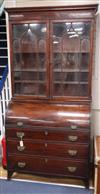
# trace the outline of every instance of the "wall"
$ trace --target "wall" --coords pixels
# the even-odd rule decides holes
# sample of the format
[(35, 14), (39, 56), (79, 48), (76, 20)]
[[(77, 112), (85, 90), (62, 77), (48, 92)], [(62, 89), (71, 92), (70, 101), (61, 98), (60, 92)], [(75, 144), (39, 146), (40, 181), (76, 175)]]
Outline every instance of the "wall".
[(92, 124), (92, 133), (96, 135), (100, 135), (100, 47), (99, 49), (100, 41), (100, 0), (65, 0), (61, 1), (63, 0), (34, 0), (36, 1), (32, 0), (5, 0), (5, 6), (8, 7), (16, 7), (39, 6), (49, 6), (58, 5), (56, 6), (65, 5), (72, 5), (83, 4), (81, 5), (88, 4), (94, 4), (98, 3), (99, 5), (98, 14), (97, 12), (96, 21), (97, 30), (96, 33), (96, 45), (94, 61), (93, 72), (92, 89), (92, 120), (91, 118)]
[(93, 71), (92, 89), (92, 113), (93, 111), (92, 118), (92, 125), (94, 133), (94, 134), (99, 135), (100, 135), (100, 3), (99, 1), (98, 14), (97, 12), (96, 25), (96, 42), (95, 57), (95, 61)]

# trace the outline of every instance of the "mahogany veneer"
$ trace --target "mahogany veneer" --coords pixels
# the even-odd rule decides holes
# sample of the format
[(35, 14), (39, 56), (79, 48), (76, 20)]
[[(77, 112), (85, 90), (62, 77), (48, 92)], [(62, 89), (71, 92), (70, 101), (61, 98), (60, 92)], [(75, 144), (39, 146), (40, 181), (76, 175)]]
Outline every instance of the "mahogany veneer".
[(79, 104), (71, 105), (68, 104), (60, 106), (59, 104), (37, 103), (35, 104), (31, 103), (11, 102), (9, 106), (6, 117), (6, 137), (7, 143), (8, 179), (14, 171), (21, 172), (25, 172), (46, 175), (64, 176), (69, 177), (81, 178), (84, 180), (88, 180), (89, 176), (89, 164), (90, 140), (90, 132), (89, 128), (90, 118), (89, 114), (90, 110), (89, 105), (77, 105)]
[(61, 176), (85, 180), (86, 186), (89, 186), (90, 162), (90, 139), (91, 91), (92, 68), (95, 25), (95, 14), (97, 10), (97, 5), (88, 5), (84, 6), (55, 7), (25, 8), (9, 8), (7, 9), (9, 21), (9, 29), (11, 72), (12, 96), (6, 115), (6, 132), (7, 154), (7, 161), (8, 178), (9, 180), (14, 171), (18, 172), (38, 174), (50, 176)]

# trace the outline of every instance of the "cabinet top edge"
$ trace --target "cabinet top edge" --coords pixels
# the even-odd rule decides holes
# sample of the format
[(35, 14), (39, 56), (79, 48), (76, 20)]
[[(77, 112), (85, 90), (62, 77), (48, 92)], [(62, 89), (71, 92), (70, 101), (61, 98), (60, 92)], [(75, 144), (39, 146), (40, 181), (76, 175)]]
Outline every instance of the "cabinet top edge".
[(41, 11), (45, 12), (43, 11), (85, 11), (83, 10), (87, 11), (85, 10), (90, 11), (94, 11), (92, 12), (96, 13), (98, 9), (98, 4), (91, 4), (89, 5), (75, 5), (71, 6), (73, 5), (67, 6), (50, 6), (46, 7), (48, 6), (44, 6), (38, 7), (40, 6), (36, 7), (25, 7), (9, 8), (5, 8), (5, 9), (8, 13), (12, 13), (16, 12), (14, 13), (18, 12), (18, 13), (23, 11), (25, 12), (32, 11), (36, 12), (39, 11), (43, 12)]

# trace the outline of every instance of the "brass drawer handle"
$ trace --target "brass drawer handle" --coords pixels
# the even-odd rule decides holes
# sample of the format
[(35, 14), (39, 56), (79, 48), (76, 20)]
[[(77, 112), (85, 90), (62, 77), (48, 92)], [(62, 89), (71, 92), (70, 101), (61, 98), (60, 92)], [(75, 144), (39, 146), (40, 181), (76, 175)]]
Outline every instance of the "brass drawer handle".
[(45, 136), (49, 135), (48, 134), (48, 131), (45, 131)]
[(21, 127), (22, 125), (23, 127), (23, 122), (19, 121), (18, 123), (17, 121), (17, 126)]
[(78, 152), (77, 150), (68, 150), (68, 154), (71, 156), (76, 156)]
[(22, 139), (24, 136), (25, 135), (24, 132), (16, 132), (17, 137)]
[(49, 162), (48, 161), (47, 157), (46, 159), (45, 157), (45, 163)]
[(77, 125), (72, 125), (70, 126), (72, 130), (77, 129)]
[(21, 152), (25, 150), (25, 146), (17, 146), (17, 150)]
[(78, 140), (78, 136), (72, 135), (73, 136), (69, 135), (68, 138), (68, 140), (74, 142)]
[(68, 168), (67, 166), (68, 171), (72, 173), (74, 173), (77, 169), (77, 167), (73, 167), (69, 166)]
[(46, 144), (45, 142), (45, 149), (48, 145), (47, 142)]
[(23, 168), (27, 165), (26, 164), (25, 162), (18, 162), (18, 167)]

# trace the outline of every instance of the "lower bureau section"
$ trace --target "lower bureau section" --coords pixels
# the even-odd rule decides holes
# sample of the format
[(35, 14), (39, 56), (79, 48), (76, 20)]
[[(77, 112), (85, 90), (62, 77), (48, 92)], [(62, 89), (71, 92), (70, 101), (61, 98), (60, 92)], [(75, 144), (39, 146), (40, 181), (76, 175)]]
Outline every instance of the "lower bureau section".
[(10, 173), (9, 175), (10, 170), (12, 172), (16, 171), (17, 172), (25, 172), (39, 174), (50, 175), (54, 175), (72, 177), (83, 178), (83, 179), (87, 178), (88, 174), (87, 169), (88, 169), (88, 165), (85, 160), (80, 161), (76, 160), (75, 162), (75, 160), (58, 158), (42, 157), (36, 156), (29, 156), (21, 155), (23, 156), (17, 155), (9, 155), (8, 158), (8, 178), (10, 178)]
[(10, 178), (13, 172), (28, 173), (39, 175), (48, 176), (75, 178), (84, 180), (88, 187), (89, 181), (89, 171), (90, 149), (90, 106), (88, 103), (87, 105), (78, 103), (65, 104), (43, 103), (45, 102), (37, 103), (24, 103), (14, 101), (10, 103), (6, 116), (6, 134), (7, 156), (7, 162), (8, 178)]

